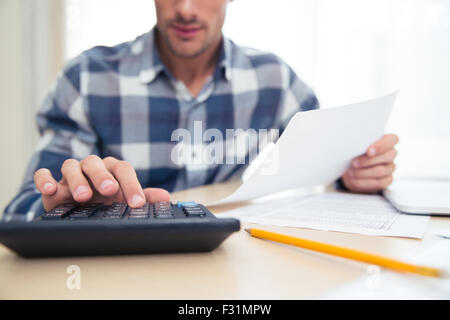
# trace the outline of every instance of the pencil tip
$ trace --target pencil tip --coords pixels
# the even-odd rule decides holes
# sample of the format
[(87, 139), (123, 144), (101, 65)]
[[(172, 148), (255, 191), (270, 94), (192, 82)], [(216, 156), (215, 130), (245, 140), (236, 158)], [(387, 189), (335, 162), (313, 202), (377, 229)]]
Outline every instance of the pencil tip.
[(251, 233), (251, 229), (247, 228), (243, 230), (250, 234)]

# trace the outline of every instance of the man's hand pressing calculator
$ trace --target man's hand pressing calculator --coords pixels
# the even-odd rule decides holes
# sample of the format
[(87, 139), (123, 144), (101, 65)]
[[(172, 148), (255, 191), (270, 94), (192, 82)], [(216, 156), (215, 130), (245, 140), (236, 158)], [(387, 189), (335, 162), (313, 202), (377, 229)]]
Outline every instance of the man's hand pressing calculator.
[(37, 170), (34, 176), (34, 181), (37, 188), (41, 193), (44, 207), (47, 212), (54, 208), (67, 203), (99, 203), (108, 204), (124, 202), (131, 208), (138, 208), (144, 206), (146, 202), (154, 203), (159, 202), (166, 202), (170, 200), (170, 195), (166, 190), (157, 188), (148, 188), (142, 189), (134, 169), (128, 162), (109, 157), (102, 159), (95, 155), (91, 155), (80, 161), (73, 159), (66, 160), (61, 167), (62, 178), (58, 183), (54, 178), (49, 170), (44, 168)]

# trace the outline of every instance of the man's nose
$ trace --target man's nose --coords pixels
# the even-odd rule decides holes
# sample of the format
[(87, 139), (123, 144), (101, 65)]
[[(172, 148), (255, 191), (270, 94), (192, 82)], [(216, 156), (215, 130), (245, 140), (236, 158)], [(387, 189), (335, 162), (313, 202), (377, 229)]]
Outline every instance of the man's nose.
[(195, 4), (196, 1), (190, 0), (177, 0), (175, 8), (178, 15), (181, 17), (183, 21), (188, 22), (195, 21), (196, 19), (197, 12), (197, 8)]

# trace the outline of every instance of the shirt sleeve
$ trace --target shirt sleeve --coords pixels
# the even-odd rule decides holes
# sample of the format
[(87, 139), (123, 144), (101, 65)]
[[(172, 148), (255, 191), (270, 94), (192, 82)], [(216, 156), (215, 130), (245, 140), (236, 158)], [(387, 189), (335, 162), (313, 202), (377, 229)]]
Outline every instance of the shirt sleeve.
[(319, 108), (319, 102), (313, 90), (304, 83), (288, 65), (283, 64), (285, 88), (283, 91), (283, 96), (281, 103), (279, 114), (279, 119), (280, 136), (293, 116), (298, 112), (313, 110)]
[(29, 221), (44, 211), (41, 196), (34, 183), (34, 173), (41, 168), (46, 168), (50, 170), (53, 176), (57, 181), (61, 179), (62, 175), (60, 170), (63, 163), (66, 159), (72, 158), (80, 160), (90, 154), (98, 154), (97, 143), (97, 137), (89, 122), (80, 90), (81, 74), (81, 65), (77, 59), (66, 65), (63, 72), (58, 78), (50, 92), (47, 96), (37, 114), (37, 123), (40, 135), (40, 139), (29, 163), (18, 194), (14, 197), (5, 209), (3, 220), (8, 221), (14, 220)]

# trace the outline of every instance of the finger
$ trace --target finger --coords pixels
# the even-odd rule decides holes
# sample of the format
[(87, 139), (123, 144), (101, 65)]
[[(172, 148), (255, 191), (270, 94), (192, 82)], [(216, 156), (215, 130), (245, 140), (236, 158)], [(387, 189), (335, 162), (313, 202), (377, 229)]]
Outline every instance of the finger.
[(55, 179), (53, 177), (49, 169), (44, 168), (40, 168), (42, 169), (37, 170), (34, 175), (34, 182), (37, 189), (45, 196), (50, 196), (55, 194), (57, 190), (57, 183)]
[(162, 202), (169, 202), (170, 200), (170, 196), (169, 192), (163, 189), (157, 188), (147, 188), (143, 190), (145, 195), (146, 201), (151, 203)]
[(95, 188), (101, 195), (109, 197), (115, 194), (119, 191), (119, 184), (113, 176), (107, 169), (102, 159), (94, 155), (90, 155), (80, 162), (82, 172), (87, 176), (92, 183)]
[(71, 159), (67, 159), (63, 164), (61, 171), (64, 179), (68, 186), (73, 198), (77, 202), (87, 202), (92, 198), (93, 192), (87, 180), (82, 172), (80, 164), (77, 160)]
[(399, 141), (399, 139), (397, 135), (393, 134), (387, 134), (389, 135), (385, 135), (379, 140), (369, 147), (366, 153), (367, 157), (374, 157), (382, 154), (393, 148)]
[(107, 170), (111, 173), (113, 172), (114, 165), (118, 163), (119, 161), (119, 160), (113, 157), (107, 157), (102, 160)]
[(48, 196), (42, 195), (42, 199), (45, 211), (47, 212), (58, 206), (63, 204), (66, 203), (74, 202), (74, 200), (70, 191), (67, 184), (65, 183), (59, 183), (57, 187), (57, 190), (55, 194)]
[(365, 155), (359, 157), (354, 159), (352, 162), (352, 167), (357, 169), (360, 168), (365, 168), (375, 166), (375, 165), (386, 164), (393, 162), (397, 156), (398, 153), (396, 149), (391, 149), (386, 152), (378, 156), (372, 157), (372, 158)]
[(372, 167), (360, 169), (356, 169), (352, 168), (349, 171), (349, 176), (352, 178), (361, 179), (370, 178), (374, 178), (378, 179), (386, 177), (390, 175), (392, 175), (395, 170), (396, 167), (394, 163), (388, 163), (390, 164), (377, 165)]
[(387, 188), (393, 181), (393, 176), (388, 176), (380, 179), (368, 178), (370, 179), (359, 179), (348, 177), (345, 178), (346, 183), (346, 187), (353, 192), (368, 193), (373, 193), (378, 192)]
[(134, 169), (129, 163), (125, 161), (121, 161), (117, 160), (113, 166), (111, 170), (114, 176), (118, 182), (127, 202), (130, 207), (135, 208), (142, 207), (145, 203), (145, 196), (137, 177), (136, 173)]

